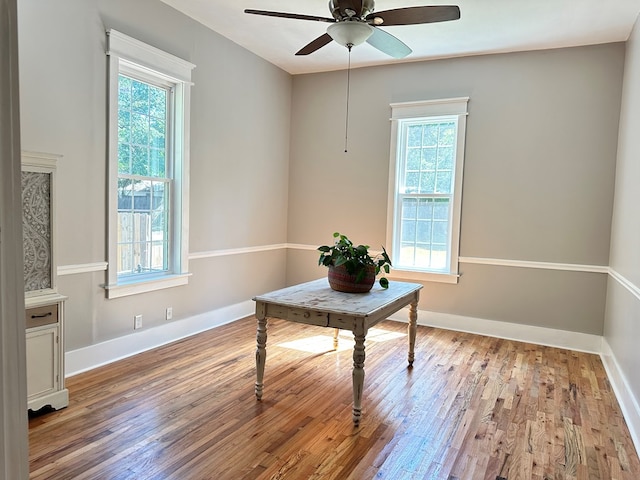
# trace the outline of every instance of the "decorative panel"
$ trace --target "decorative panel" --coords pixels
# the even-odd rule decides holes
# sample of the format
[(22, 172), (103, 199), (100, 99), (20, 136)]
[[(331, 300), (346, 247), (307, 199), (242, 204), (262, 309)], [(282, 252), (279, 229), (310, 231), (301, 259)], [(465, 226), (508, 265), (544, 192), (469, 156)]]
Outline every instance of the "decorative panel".
[(23, 230), (24, 268), (25, 292), (33, 292), (53, 288), (52, 275), (52, 241), (51, 208), (51, 173), (28, 171), (22, 171)]

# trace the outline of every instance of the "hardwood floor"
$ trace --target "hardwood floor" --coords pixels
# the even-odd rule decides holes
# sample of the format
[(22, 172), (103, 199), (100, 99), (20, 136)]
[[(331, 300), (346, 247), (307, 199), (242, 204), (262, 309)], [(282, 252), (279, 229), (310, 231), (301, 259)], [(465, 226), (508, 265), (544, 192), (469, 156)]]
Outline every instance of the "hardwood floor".
[(612, 479), (639, 480), (640, 462), (599, 358), (595, 355), (418, 326), (415, 367), (407, 368), (406, 324), (384, 321), (367, 336), (362, 420), (359, 428), (352, 426), (351, 354), (353, 342), (348, 332), (341, 332), (339, 350), (332, 351), (332, 330), (270, 319), (263, 401), (255, 400), (255, 318), (248, 318), (68, 379), (70, 407), (30, 419), (30, 467), (32, 479), (176, 479), (184, 480), (291, 479), (526, 479)]

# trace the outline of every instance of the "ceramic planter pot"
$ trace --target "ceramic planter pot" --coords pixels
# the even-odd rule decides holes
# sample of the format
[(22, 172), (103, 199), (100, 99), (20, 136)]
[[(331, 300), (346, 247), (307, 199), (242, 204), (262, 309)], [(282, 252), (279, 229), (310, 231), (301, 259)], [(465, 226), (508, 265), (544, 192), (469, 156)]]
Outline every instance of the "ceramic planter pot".
[(349, 293), (365, 293), (370, 291), (376, 279), (375, 266), (368, 266), (365, 275), (360, 282), (356, 282), (356, 275), (349, 274), (343, 264), (337, 267), (330, 265), (328, 268), (328, 279), (330, 287), (334, 290)]

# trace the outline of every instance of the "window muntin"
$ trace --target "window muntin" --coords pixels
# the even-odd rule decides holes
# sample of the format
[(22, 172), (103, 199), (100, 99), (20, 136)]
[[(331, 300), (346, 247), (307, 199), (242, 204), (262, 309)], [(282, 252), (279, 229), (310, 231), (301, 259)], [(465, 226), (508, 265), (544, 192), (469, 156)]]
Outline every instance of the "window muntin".
[(460, 223), (461, 192), (467, 98), (392, 104), (392, 136), (390, 178), (390, 211), (388, 242), (396, 275), (411, 279), (457, 282), (457, 265)]

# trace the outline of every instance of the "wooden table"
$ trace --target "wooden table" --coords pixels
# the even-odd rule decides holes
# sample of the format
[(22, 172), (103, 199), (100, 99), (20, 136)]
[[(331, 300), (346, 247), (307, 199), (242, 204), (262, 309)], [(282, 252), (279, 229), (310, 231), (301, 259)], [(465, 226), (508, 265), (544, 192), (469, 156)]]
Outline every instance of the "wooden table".
[(362, 409), (361, 405), (364, 381), (365, 339), (368, 329), (409, 304), (408, 337), (409, 341), (408, 364), (413, 365), (419, 294), (422, 285), (410, 283), (391, 281), (387, 290), (376, 285), (369, 293), (359, 294), (337, 292), (330, 288), (326, 278), (278, 290), (255, 297), (257, 325), (257, 339), (256, 362), (257, 379), (255, 385), (255, 393), (258, 400), (262, 399), (266, 353), (267, 331), (267, 317), (278, 318), (305, 324), (334, 328), (334, 348), (337, 348), (338, 329), (344, 329), (353, 331), (355, 342), (353, 360), (353, 423), (359, 425)]

